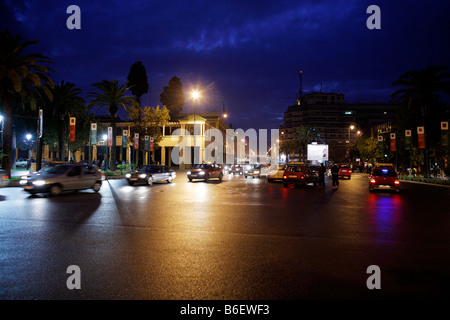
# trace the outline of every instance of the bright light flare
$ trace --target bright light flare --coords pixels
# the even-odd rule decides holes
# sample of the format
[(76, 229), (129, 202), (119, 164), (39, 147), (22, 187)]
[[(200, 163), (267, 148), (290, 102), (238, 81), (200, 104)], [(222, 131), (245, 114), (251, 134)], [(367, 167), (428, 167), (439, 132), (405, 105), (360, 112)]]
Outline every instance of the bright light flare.
[(191, 92), (191, 95), (194, 100), (198, 100), (200, 97), (200, 93), (196, 90), (195, 90)]

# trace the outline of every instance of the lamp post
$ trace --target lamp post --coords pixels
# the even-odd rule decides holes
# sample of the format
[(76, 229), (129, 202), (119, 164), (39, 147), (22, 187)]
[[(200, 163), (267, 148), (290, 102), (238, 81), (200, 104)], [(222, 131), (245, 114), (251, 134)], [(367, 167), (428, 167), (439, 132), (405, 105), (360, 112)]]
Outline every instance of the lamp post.
[(354, 125), (350, 125), (348, 129), (349, 145), (351, 141), (351, 130), (354, 130), (355, 126), (354, 128)]
[[(106, 143), (105, 162), (105, 170), (107, 173), (108, 165), (108, 147)], [(105, 133), (102, 137), (103, 137), (103, 141), (106, 142), (108, 137)]]
[(200, 93), (196, 90), (194, 90), (191, 94), (192, 97), (194, 101), (194, 138), (193, 136), (194, 142), (194, 164), (197, 164), (195, 163), (196, 161), (196, 103), (200, 96)]
[(1, 145), (0, 154), (4, 153), (3, 152), (3, 126), (4, 122), (3, 119), (4, 119), (3, 115), (0, 115), (0, 139)]

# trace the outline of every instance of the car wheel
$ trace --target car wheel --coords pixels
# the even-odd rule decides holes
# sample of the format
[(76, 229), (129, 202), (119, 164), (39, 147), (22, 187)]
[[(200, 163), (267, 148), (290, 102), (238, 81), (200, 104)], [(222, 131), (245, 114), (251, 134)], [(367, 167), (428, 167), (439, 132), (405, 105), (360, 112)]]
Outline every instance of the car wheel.
[(283, 183), (283, 186), (286, 187), (287, 187), (287, 183)]
[(128, 184), (131, 186), (135, 185), (134, 184), (134, 182), (128, 181)]
[(219, 176), (219, 181), (222, 181), (223, 179), (223, 175), (221, 172)]
[(204, 178), (205, 182), (207, 182), (209, 181), (209, 174), (206, 174), (205, 179)]
[(50, 188), (50, 192), (49, 192), (51, 196), (56, 196), (60, 194), (61, 192), (61, 187), (57, 185), (55, 185)]
[(171, 183), (173, 178), (171, 176), (168, 180), (167, 178), (167, 182), (170, 183)]
[(148, 186), (149, 185), (153, 185), (153, 183), (154, 181), (152, 176), (150, 176), (147, 181)]
[(93, 186), (92, 188), (95, 192), (99, 192), (100, 188), (101, 188), (101, 184), (100, 182), (96, 182)]

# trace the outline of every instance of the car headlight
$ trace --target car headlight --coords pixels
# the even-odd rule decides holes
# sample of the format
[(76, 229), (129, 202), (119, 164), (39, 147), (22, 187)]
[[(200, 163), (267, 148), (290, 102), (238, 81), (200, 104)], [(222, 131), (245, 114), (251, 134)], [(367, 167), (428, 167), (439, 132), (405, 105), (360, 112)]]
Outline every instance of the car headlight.
[(126, 173), (128, 174), (125, 174), (125, 178), (131, 178), (131, 174), (130, 173)]
[(37, 186), (40, 186), (45, 185), (45, 181), (43, 180), (35, 180), (37, 181), (33, 181), (33, 184)]
[(23, 179), (19, 181), (19, 185), (20, 184), (22, 185), (27, 184), (27, 180)]
[(187, 175), (191, 175), (191, 171), (189, 171), (188, 170)]
[(200, 175), (204, 175), (206, 173), (204, 171), (200, 171), (199, 174)]
[(141, 174), (140, 173), (139, 178), (144, 179), (148, 176), (145, 174)]

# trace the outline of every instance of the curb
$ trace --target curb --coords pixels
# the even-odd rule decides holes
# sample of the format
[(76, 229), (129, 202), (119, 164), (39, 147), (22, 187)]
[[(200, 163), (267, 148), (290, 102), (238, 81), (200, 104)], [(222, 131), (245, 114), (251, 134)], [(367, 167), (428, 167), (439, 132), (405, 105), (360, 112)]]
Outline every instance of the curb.
[(450, 188), (450, 185), (441, 184), (435, 183), (421, 182), (409, 180), (406, 180), (400, 179), (401, 182), (411, 183), (418, 184), (426, 185), (431, 186), (435, 186), (446, 187)]

